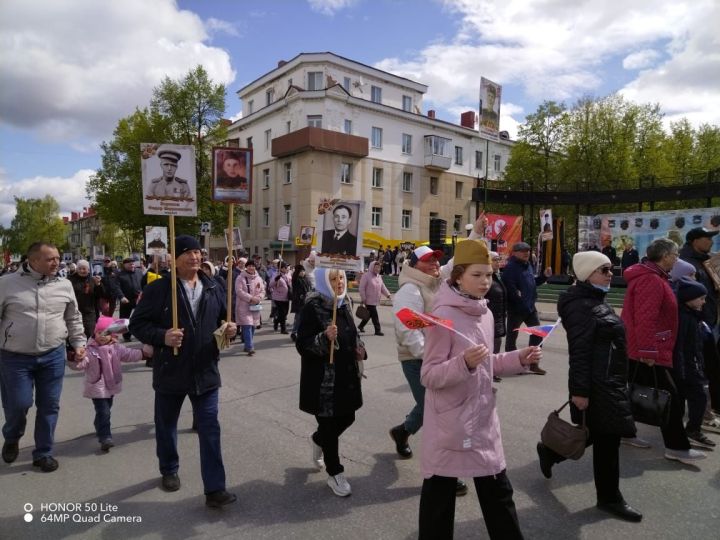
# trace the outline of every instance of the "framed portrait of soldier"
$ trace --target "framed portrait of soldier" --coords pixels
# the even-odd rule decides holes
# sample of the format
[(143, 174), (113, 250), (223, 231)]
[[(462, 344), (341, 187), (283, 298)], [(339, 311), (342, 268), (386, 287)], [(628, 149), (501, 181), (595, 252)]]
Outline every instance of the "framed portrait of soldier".
[[(232, 231), (233, 234), (232, 239), (233, 246), (233, 250), (243, 249), (243, 242), (241, 232), (239, 227), (234, 227)], [(229, 247), (229, 243), (228, 228), (224, 229), (224, 233), (226, 248)]]
[(141, 164), (143, 195), (143, 210), (145, 215), (156, 215), (197, 216), (197, 211), (195, 155), (194, 147), (190, 145), (183, 145), (148, 143), (141, 143)]
[(248, 149), (232, 147), (213, 147), (213, 172), (212, 195), (214, 201), (239, 204), (248, 204), (252, 202), (252, 149)]
[(167, 227), (161, 226), (146, 226), (145, 229), (146, 253), (150, 255), (154, 255), (163, 256), (168, 253), (168, 238)]
[(318, 228), (320, 232), (317, 237), (319, 258), (317, 263), (321, 266), (329, 266), (346, 270), (362, 269), (362, 258), (358, 256), (362, 248), (363, 221), (364, 201), (355, 201), (333, 200), (330, 204), (321, 202), (319, 209), (318, 222)]
[(300, 230), (300, 243), (304, 245), (311, 245), (315, 234), (315, 227), (311, 226), (302, 226)]

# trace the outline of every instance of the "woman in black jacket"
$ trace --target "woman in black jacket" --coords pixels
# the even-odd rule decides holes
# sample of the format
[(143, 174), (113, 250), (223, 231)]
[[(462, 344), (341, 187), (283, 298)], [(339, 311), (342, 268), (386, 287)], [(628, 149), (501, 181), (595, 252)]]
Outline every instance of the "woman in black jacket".
[(295, 314), (290, 337), (295, 342), (301, 318), (300, 313), (305, 303), (306, 296), (312, 289), (310, 281), (306, 276), (306, 272), (305, 268), (301, 263), (295, 266), (292, 278), (291, 305), (291, 313)]
[[(621, 437), (634, 437), (636, 432), (627, 391), (628, 360), (626, 352), (625, 329), (621, 319), (605, 301), (606, 294), (610, 287), (612, 263), (608, 257), (595, 251), (578, 252), (572, 260), (577, 282), (559, 297), (558, 312), (567, 334), (569, 359), (569, 389), (573, 422), (580, 424), (584, 411), (590, 434), (589, 444), (593, 444), (593, 465), (598, 508), (628, 521), (641, 521), (642, 515), (626, 503), (619, 489), (619, 446)], [(550, 479), (552, 466), (565, 459), (539, 442), (537, 448), (542, 474)]]
[[(317, 292), (309, 294), (302, 310), (296, 345), (301, 357), (300, 409), (315, 416), (319, 427), (311, 437), (312, 457), (314, 465), (320, 470), (324, 465), (329, 476), (327, 483), (335, 494), (343, 497), (351, 494), (351, 488), (343, 473), (344, 469), (339, 459), (338, 445), (339, 437), (355, 420), (355, 411), (362, 406), (361, 378), (362, 374), (362, 361), (358, 359), (358, 332), (353, 320), (352, 314), (345, 301), (345, 275), (344, 271), (316, 268), (315, 273)], [(332, 324), (333, 303), (334, 299), (333, 287), (337, 293), (337, 305), (336, 324)], [(330, 364), (330, 346), (334, 346), (333, 364)]]
[[(491, 285), (486, 296), (488, 307), (492, 313), (494, 318), (494, 334), (493, 353), (499, 353), (502, 339), (506, 334), (507, 304), (507, 290), (502, 280), (500, 272), (501, 256), (492, 250), (490, 253), (493, 272)], [(493, 382), (499, 382), (502, 380), (500, 377), (493, 375)]]

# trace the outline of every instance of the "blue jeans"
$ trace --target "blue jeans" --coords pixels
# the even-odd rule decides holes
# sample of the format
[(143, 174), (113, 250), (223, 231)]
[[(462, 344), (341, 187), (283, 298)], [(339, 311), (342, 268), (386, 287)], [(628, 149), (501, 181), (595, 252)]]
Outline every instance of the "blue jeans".
[[(196, 422), (200, 448), (201, 474), (206, 494), (225, 489), (225, 472), (221, 452), (220, 426), (218, 420), (218, 402), (219, 390), (215, 389), (200, 395), (188, 395), (192, 404), (193, 416)], [(177, 421), (186, 395), (155, 392), (155, 407), (156, 451), (159, 462), (159, 467), (161, 475), (176, 474), (179, 468), (179, 457), (177, 451)]]
[(27, 412), (33, 403), (33, 389), (35, 389), (36, 418), (34, 435), (35, 447), (32, 454), (33, 460), (52, 455), (55, 428), (58, 420), (60, 395), (62, 390), (66, 353), (63, 345), (42, 355), (36, 356), (0, 350), (0, 391), (5, 418), (5, 423), (2, 429), (3, 438), (8, 442), (18, 442), (25, 433)]
[(425, 390), (420, 381), (422, 363), (421, 359), (401, 360), (402, 369), (405, 376), (411, 389), (412, 394), (415, 400), (415, 405), (406, 418), (404, 424), (405, 429), (411, 434), (415, 434), (423, 426), (423, 418)]
[(111, 428), (111, 410), (113, 403), (113, 397), (108, 398), (92, 398), (96, 413), (94, 423), (99, 442), (103, 442), (112, 439)]
[(254, 324), (252, 325), (241, 325), (242, 336), (244, 344), (244, 351), (247, 352), (254, 350), (253, 343), (253, 338), (255, 330)]

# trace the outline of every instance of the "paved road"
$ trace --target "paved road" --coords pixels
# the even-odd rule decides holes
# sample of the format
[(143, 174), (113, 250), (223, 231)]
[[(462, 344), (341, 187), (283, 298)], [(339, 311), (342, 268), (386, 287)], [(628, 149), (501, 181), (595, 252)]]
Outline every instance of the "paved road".
[[(116, 447), (108, 454), (101, 454), (93, 434), (93, 406), (82, 396), (82, 374), (67, 370), (55, 451), (61, 468), (51, 475), (35, 471), (31, 465), (31, 432), (22, 440), (19, 461), (9, 466), (0, 462), (0, 539), (175, 539), (179, 538), (300, 539), (415, 539), (421, 477), (418, 458), (419, 436), (411, 440), (417, 456), (408, 461), (397, 460), (387, 430), (401, 421), (413, 402), (395, 356), (393, 334), (366, 337), (370, 357), (364, 389), (365, 406), (358, 412), (357, 421), (341, 439), (341, 451), (354, 495), (346, 499), (336, 498), (325, 484), (325, 475), (312, 469), (307, 438), (314, 425), (314, 419), (298, 410), (299, 357), (288, 337), (273, 333), (267, 326), (258, 333), (258, 354), (250, 359), (232, 350), (222, 358), (221, 424), (229, 489), (239, 494), (239, 502), (222, 510), (206, 509), (202, 493), (196, 435), (189, 430), (191, 419), (189, 407), (184, 408), (179, 436), (182, 489), (172, 494), (160, 490), (154, 446), (150, 371), (142, 364), (125, 366), (124, 392), (116, 398), (112, 419)], [(641, 425), (639, 434), (653, 442), (653, 450), (621, 448), (621, 488), (627, 500), (646, 514), (641, 525), (610, 519), (595, 509), (591, 449), (581, 461), (557, 465), (549, 482), (540, 475), (534, 447), (547, 413), (565, 400), (567, 371), (565, 336), (561, 329), (547, 343), (543, 365), (550, 371), (546, 377), (527, 375), (506, 379), (497, 386), (506, 455), (522, 529), (529, 539), (603, 539), (627, 536), (658, 539), (718, 538), (720, 527), (720, 449), (697, 469), (663, 460), (659, 430)], [(456, 504), (456, 539), (488, 537), (473, 490)], [(82, 511), (42, 511), (55, 503), (78, 503)], [(380, 308), (384, 329), (390, 330), (390, 308)], [(24, 504), (33, 504), (31, 523), (24, 520)], [(140, 518), (142, 522), (105, 522), (127, 516)], [(68, 514), (66, 523), (42, 521), (48, 518), (61, 519)], [(101, 522), (75, 521), (99, 517)]]

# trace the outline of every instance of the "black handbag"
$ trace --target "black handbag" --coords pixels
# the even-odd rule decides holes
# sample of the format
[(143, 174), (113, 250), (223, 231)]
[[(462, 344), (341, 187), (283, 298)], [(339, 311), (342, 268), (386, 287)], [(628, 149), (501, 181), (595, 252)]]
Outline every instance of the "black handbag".
[(633, 418), (637, 422), (660, 427), (665, 427), (669, 420), (671, 400), (671, 393), (666, 390), (658, 389), (657, 376), (655, 366), (652, 366), (654, 381), (654, 387), (644, 386), (634, 382), (637, 374), (638, 367), (637, 365), (632, 380), (629, 384), (629, 394)]
[(355, 315), (360, 319), (363, 320), (367, 320), (371, 318), (371, 316), (368, 308), (363, 304), (360, 304), (356, 309)]
[(576, 460), (580, 459), (584, 453), (589, 435), (589, 431), (586, 425), (586, 420), (585, 411), (582, 411), (582, 424), (577, 426), (560, 418), (559, 413), (571, 402), (567, 400), (558, 410), (552, 411), (549, 415), (546, 423), (541, 432), (541, 443), (558, 454), (566, 458)]

